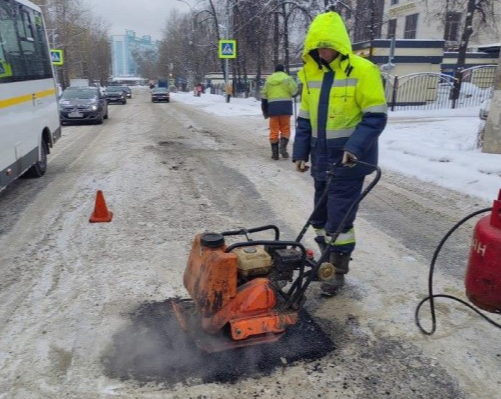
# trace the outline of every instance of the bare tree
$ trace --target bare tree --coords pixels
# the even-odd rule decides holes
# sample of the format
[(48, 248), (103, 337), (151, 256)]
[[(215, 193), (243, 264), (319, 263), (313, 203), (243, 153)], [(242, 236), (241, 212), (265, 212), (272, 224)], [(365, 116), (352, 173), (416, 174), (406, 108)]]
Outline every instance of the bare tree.
[(466, 54), (470, 40), (473, 36), (483, 31), (491, 32), (496, 29), (496, 18), (495, 7), (501, 4), (500, 0), (447, 0), (444, 2), (440, 2), (432, 0), (426, 0), (426, 4), (429, 14), (440, 21), (445, 25), (451, 13), (455, 13), (465, 16), (461, 26), (461, 33), (459, 42), (457, 43), (458, 55), (455, 71), (455, 78), (454, 87), (451, 93), (451, 97), (453, 101), (453, 107), (459, 97), (462, 83), (462, 72), (465, 66)]
[(111, 49), (109, 41), (109, 25), (101, 19), (94, 16), (89, 6), (77, 0), (34, 0), (35, 3), (41, 6), (46, 24), (51, 47), (63, 50), (64, 58), (64, 65), (57, 68), (59, 80), (64, 87), (68, 85), (71, 78), (85, 78), (103, 81), (108, 79), (111, 65)]
[[(225, 69), (225, 61), (218, 58), (218, 41), (224, 38), (237, 39), (237, 58), (231, 61), (234, 82), (237, 86), (237, 90), (248, 90), (250, 80), (261, 81), (262, 74), (280, 61), (287, 66), (301, 54), (301, 48), (305, 33), (312, 18), (323, 9), (321, 0), (206, 0), (197, 3), (196, 7), (190, 9), (189, 19), (178, 16), (169, 18), (160, 50), (160, 63), (174, 62), (173, 73), (185, 75), (187, 70), (193, 70), (196, 76), (201, 79), (206, 73)], [(178, 43), (185, 43), (181, 47)], [(255, 88), (257, 94), (258, 84)]]
[(138, 75), (151, 79), (158, 76), (158, 50), (151, 48), (134, 48), (131, 52), (132, 57), (137, 66)]
[[(272, 12), (275, 15), (281, 18), (274, 18), (274, 23), (280, 25), (274, 29), (279, 33), (278, 37), (274, 37), (275, 41), (277, 38), (279, 43), (275, 43), (274, 47), (276, 51), (274, 60), (276, 65), (280, 58), (285, 65), (286, 71), (290, 73), (290, 49), (291, 45), (290, 36), (294, 22), (305, 22), (305, 28), (315, 16), (311, 4), (307, 4), (307, 2), (299, 0), (288, 1), (280, 0), (276, 0), (276, 4)], [(279, 49), (284, 46), (281, 58)]]
[(383, 18), (384, 10), (384, 0), (331, 0), (327, 8), (337, 12), (343, 17), (349, 34), (353, 38), (353, 42), (369, 42), (369, 59), (373, 60), (373, 44), (374, 40), (381, 37), (382, 28), (385, 22)]

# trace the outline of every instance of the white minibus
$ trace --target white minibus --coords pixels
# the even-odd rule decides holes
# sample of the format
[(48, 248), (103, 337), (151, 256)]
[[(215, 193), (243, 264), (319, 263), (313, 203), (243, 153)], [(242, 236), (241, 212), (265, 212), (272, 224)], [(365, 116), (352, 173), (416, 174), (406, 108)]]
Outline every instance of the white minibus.
[(0, 191), (21, 175), (40, 177), (47, 172), (47, 156), (54, 144), (61, 136), (56, 89), (47, 37), (40, 8), (28, 0), (0, 0)]

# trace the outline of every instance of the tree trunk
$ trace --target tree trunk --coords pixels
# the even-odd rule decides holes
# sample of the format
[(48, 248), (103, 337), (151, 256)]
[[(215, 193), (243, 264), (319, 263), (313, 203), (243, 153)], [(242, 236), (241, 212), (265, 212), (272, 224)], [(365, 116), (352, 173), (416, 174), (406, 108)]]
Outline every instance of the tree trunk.
[(284, 60), (286, 71), (289, 75), (290, 74), (289, 63), (290, 65), (289, 44), (289, 38), (288, 31), (289, 33), (288, 19), (290, 15), (291, 14), (287, 14), (286, 5), (285, 3), (282, 3), (282, 11), (284, 18), (284, 48), (285, 52), (284, 56)]
[(279, 62), (279, 37), (280, 39), (279, 30), (279, 15), (278, 13), (274, 13), (274, 31), (273, 38), (274, 36), (273, 43), (274, 46), (273, 51), (273, 62), (276, 66)]
[(466, 57), (466, 53), (470, 37), (473, 31), (472, 26), (475, 9), (476, 0), (468, 0), (465, 22), (460, 44), (459, 49), (455, 72), (455, 78), (456, 78), (452, 92), (452, 98), (453, 102), (452, 107), (455, 108), (456, 106), (456, 102), (458, 99), (460, 94), (463, 74), (462, 74), (465, 64)]

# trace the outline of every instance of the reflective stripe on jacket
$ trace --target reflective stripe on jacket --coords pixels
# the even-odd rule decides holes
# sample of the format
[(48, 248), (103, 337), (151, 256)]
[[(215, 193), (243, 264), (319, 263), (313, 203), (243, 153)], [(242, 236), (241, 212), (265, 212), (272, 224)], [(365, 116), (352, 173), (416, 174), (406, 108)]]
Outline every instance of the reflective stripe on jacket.
[(268, 77), (261, 92), (261, 99), (267, 103), (267, 112), (269, 116), (292, 115), (293, 113), (292, 98), (298, 91), (298, 87), (294, 79), (284, 72), (278, 71)]
[[(332, 164), (340, 161), (345, 150), (355, 155), (358, 159), (371, 164), (377, 164), (377, 138), (386, 125), (387, 108), (381, 75), (377, 67), (369, 61), (352, 53), (351, 46), (343, 21), (337, 13), (327, 12), (316, 17), (312, 23), (305, 40), (305, 49), (303, 55), (304, 65), (298, 74), (303, 84), (300, 109), (299, 110), (293, 154), (293, 160), (308, 160), (311, 155), (312, 166), (311, 171), (313, 177), (324, 180)], [(358, 165), (352, 168), (338, 168), (337, 175), (348, 178), (361, 176), (373, 172), (365, 167)], [(317, 48), (332, 48), (340, 54), (329, 64), (319, 58)]]

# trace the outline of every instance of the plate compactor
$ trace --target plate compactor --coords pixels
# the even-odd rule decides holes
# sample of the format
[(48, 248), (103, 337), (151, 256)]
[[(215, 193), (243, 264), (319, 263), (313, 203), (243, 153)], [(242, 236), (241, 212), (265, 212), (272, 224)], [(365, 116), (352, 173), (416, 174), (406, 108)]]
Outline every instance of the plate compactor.
[[(306, 265), (313, 262), (311, 256), (300, 242), (279, 241), (279, 229), (275, 226), (270, 225), (247, 230), (199, 234), (195, 237), (184, 276), (184, 284), (191, 298), (187, 300), (180, 299), (172, 301), (175, 313), (183, 329), (189, 333), (199, 347), (209, 352), (218, 351), (255, 344), (277, 341), (288, 325), (294, 325), (298, 320), (298, 313), (304, 301), (304, 293), (308, 285)], [(246, 241), (226, 246), (225, 236), (244, 234), (249, 238), (249, 234), (270, 229), (275, 230), (276, 239), (269, 241)], [(299, 271), (299, 275), (287, 291), (281, 289), (292, 280), (295, 269)], [(332, 266), (326, 263), (323, 269), (325, 274), (334, 273)]]
[[(215, 352), (252, 345), (277, 341), (289, 326), (296, 324), (299, 319), (299, 313), (306, 299), (305, 292), (312, 281), (328, 281), (334, 276), (335, 267), (328, 262), (329, 255), (328, 248), (315, 261), (312, 250), (307, 250), (300, 242), (310, 225), (311, 216), (294, 242), (280, 240), (280, 230), (274, 225), (218, 233), (208, 232), (196, 235), (192, 247), (184, 277), (184, 285), (190, 295), (190, 299), (171, 299), (174, 312), (182, 328), (187, 332), (200, 348), (208, 352)], [(352, 205), (345, 219), (379, 180), (380, 170), (376, 167), (377, 175)], [(267, 234), (274, 233), (274, 240), (253, 240), (253, 233)], [(239, 236), (244, 236), (246, 240), (228, 245), (226, 239), (235, 240)], [(337, 232), (332, 235), (331, 243), (335, 242), (342, 230), (343, 222)], [(332, 170), (328, 185), (334, 174)]]

